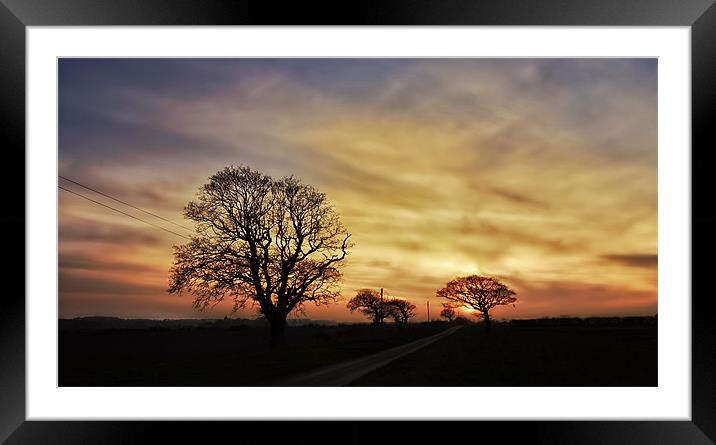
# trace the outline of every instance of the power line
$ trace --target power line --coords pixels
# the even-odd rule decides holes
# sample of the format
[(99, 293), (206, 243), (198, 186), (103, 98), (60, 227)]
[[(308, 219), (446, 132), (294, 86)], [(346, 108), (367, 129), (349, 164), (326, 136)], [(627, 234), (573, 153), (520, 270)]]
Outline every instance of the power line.
[(103, 196), (127, 206), (164, 221), (186, 230), (193, 232), (194, 230), (170, 220), (156, 214), (133, 205), (129, 203), (109, 195), (96, 189), (82, 184), (78, 182), (65, 177), (60, 175), (57, 176), (62, 179)]
[(58, 184), (58, 188), (87, 200), (104, 207), (134, 219), (165, 231), (188, 240), (191, 240), (191, 238), (173, 231), (164, 227), (157, 225), (152, 223), (120, 210), (90, 198), (81, 194), (65, 188), (59, 185)]

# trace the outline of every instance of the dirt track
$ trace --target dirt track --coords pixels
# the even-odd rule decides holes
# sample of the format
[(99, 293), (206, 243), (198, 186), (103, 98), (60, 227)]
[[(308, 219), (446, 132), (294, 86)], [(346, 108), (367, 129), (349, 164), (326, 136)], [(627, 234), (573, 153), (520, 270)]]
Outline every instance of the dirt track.
[(455, 326), (447, 329), (437, 334), (367, 356), (303, 373), (275, 382), (270, 386), (344, 386), (364, 375), (389, 363), (401, 357), (416, 351), (434, 342), (450, 335), (463, 326)]

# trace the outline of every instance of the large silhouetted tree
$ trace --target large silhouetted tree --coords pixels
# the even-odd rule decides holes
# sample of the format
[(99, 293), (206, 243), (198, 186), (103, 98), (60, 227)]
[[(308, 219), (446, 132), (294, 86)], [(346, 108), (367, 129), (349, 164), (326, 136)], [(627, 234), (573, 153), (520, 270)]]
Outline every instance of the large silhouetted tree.
[(351, 246), (349, 235), (323, 193), (292, 176), (276, 179), (244, 166), (230, 166), (214, 174), (199, 191), (196, 200), (188, 203), (184, 210), (185, 216), (195, 222), (196, 235), (188, 243), (175, 247), (168, 291), (174, 293), (186, 291), (195, 296), (194, 307), (201, 310), (229, 298), (233, 300), (235, 311), (249, 303), (255, 304), (271, 326), (272, 347), (283, 344), (287, 315), (295, 310), (301, 310), (304, 303), (326, 304), (336, 300), (341, 276), (339, 266)]
[(356, 296), (349, 300), (346, 306), (351, 312), (358, 311), (370, 318), (374, 325), (382, 325), (383, 321), (389, 314), (386, 305), (381, 296), (380, 292), (372, 289), (359, 289)]
[(437, 296), (448, 300), (449, 304), (463, 306), (479, 311), (483, 315), (486, 328), (489, 329), (491, 325), (491, 321), (489, 311), (493, 308), (500, 305), (512, 304), (516, 301), (515, 292), (506, 285), (495, 278), (487, 276), (473, 275), (469, 276), (456, 278), (446, 284), (446, 286), (437, 292)]
[(416, 306), (408, 301), (403, 299), (393, 298), (386, 301), (386, 308), (388, 313), (393, 319), (397, 323), (401, 325), (407, 325), (410, 318), (414, 317)]

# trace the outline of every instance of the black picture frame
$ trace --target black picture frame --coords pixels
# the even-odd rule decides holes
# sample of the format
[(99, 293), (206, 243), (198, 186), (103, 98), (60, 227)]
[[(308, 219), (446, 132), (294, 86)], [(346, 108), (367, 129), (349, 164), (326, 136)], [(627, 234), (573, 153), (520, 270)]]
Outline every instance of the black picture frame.
[[(393, 436), (405, 441), (421, 438), (429, 430), (457, 432), (477, 439), (509, 442), (589, 444), (606, 443), (713, 444), (716, 440), (716, 326), (712, 320), (714, 307), (707, 284), (711, 254), (716, 248), (716, 211), (711, 204), (711, 153), (716, 146), (712, 122), (716, 105), (716, 10), (713, 0), (539, 0), (443, 0), (439, 1), (419, 0), (319, 4), (303, 2), (286, 2), (174, 0), (0, 0), (0, 88), (1, 92), (0, 121), (5, 168), (2, 177), (5, 209), (0, 217), (6, 251), (16, 254), (6, 264), (6, 290), (0, 297), (0, 439), (9, 444), (130, 443), (170, 441), (211, 443), (226, 434), (240, 441), (271, 431), (270, 441), (363, 443)], [(474, 425), (436, 425), (426, 422), (401, 425), (367, 422), (324, 422), (299, 425), (269, 425), (254, 422), (237, 426), (234, 422), (213, 422), (209, 425), (195, 422), (25, 421), (25, 318), (24, 283), (16, 277), (25, 276), (24, 248), (25, 218), (24, 174), (25, 158), (25, 34), (27, 26), (92, 26), (117, 25), (405, 25), (642, 26), (682, 26), (691, 28), (692, 86), (692, 421), (620, 421), (480, 422)]]

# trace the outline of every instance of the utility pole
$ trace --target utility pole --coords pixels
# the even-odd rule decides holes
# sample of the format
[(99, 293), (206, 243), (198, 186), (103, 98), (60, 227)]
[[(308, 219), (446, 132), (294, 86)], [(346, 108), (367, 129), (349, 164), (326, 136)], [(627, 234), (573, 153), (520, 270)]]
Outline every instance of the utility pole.
[(427, 311), (427, 321), (430, 322), (430, 314), (429, 301), (430, 300), (426, 301)]
[(383, 324), (384, 306), (383, 293), (383, 289), (381, 286), (380, 293), (381, 300), (380, 303), (380, 316), (381, 314), (380, 322), (381, 326)]

